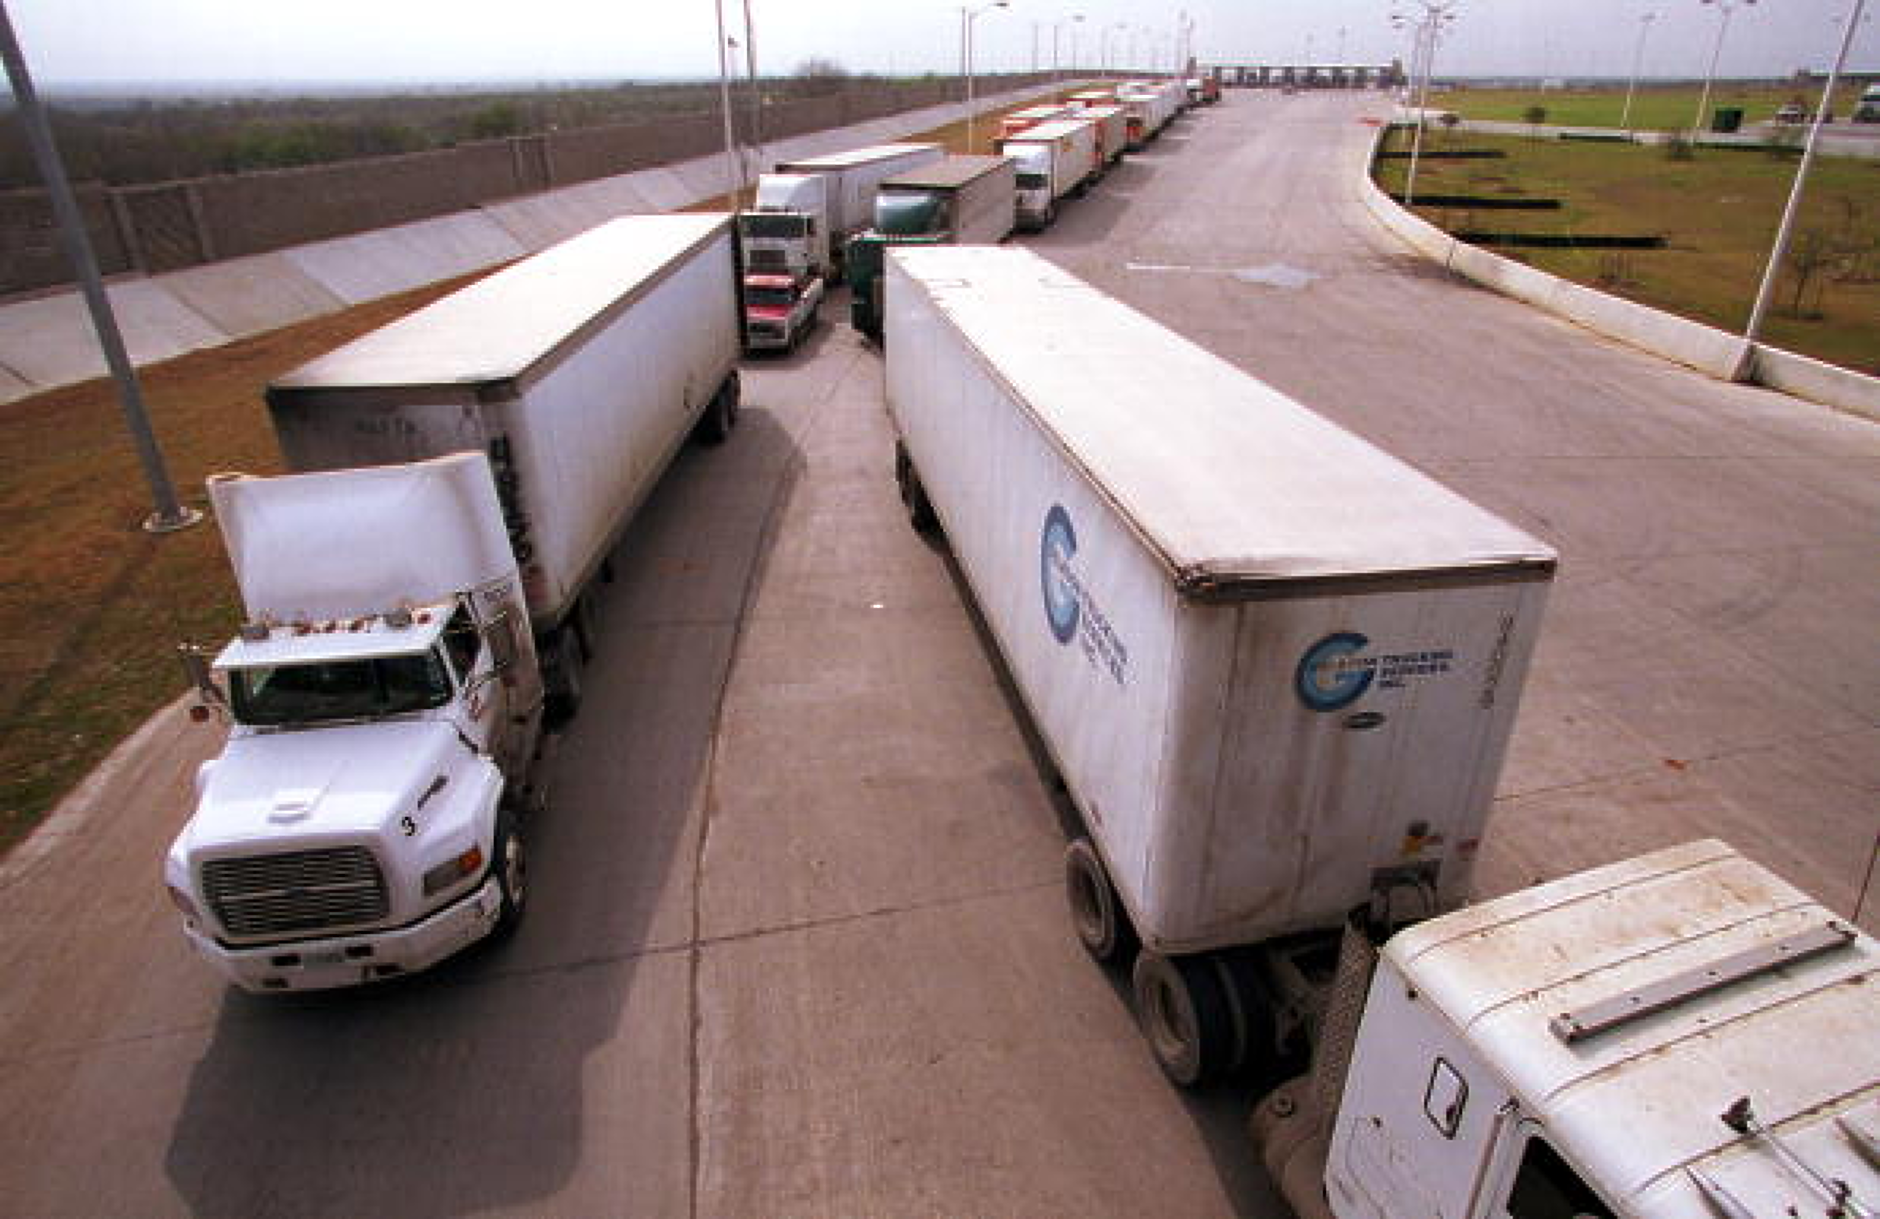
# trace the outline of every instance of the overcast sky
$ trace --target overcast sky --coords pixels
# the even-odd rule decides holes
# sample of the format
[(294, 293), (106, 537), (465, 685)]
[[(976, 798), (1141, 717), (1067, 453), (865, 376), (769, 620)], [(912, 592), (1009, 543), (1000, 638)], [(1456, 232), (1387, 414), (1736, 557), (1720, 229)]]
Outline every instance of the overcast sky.
[[(469, 82), (702, 76), (716, 73), (713, 0), (4, 0), (39, 83), (415, 81)], [(1202, 61), (1259, 62), (1293, 60), (1382, 62), (1407, 53), (1408, 35), (1392, 28), (1391, 12), (1418, 8), (1415, 0), (1014, 0), (975, 21), (978, 70), (1006, 71), (1051, 65), (1053, 35), (1067, 64), (1074, 36), (1082, 63), (1168, 61), (1182, 12), (1194, 20), (1194, 47)], [(1644, 12), (1652, 12), (1643, 61), (1646, 76), (1701, 77), (1721, 22), (1718, 5), (1692, 0), (1456, 0), (1457, 20), (1438, 57), (1438, 73), (1567, 76), (1627, 74)], [(961, 8), (938, 0), (751, 0), (760, 73), (787, 73), (809, 57), (825, 57), (857, 72), (957, 72)], [(1718, 74), (1769, 76), (1830, 62), (1850, 0), (1736, 0)], [(1880, 0), (1869, 0), (1851, 66), (1880, 67)], [(741, 34), (743, 0), (724, 0), (732, 34)]]

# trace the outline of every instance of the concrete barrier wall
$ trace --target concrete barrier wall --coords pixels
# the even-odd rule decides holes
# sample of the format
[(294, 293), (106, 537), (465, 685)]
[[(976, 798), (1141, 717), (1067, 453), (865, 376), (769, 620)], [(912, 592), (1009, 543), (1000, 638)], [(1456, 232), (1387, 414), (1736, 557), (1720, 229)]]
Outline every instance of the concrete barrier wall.
[(1782, 349), (1757, 345), (1751, 365), (1751, 377), (1756, 383), (1803, 398), (1835, 406), (1880, 423), (1880, 379)]
[[(446, 149), (291, 169), (248, 172), (124, 188), (80, 187), (80, 200), (104, 275), (162, 272), (415, 221), (545, 190), (703, 156), (722, 144), (722, 119), (716, 112), (672, 115), (654, 121), (466, 143)], [(775, 103), (764, 108), (762, 138), (767, 141), (933, 107), (950, 99), (956, 83), (938, 80), (893, 86), (859, 82), (838, 93)], [(42, 190), (0, 192), (0, 297), (63, 285), (71, 274), (54, 239), (51, 213)], [(1044, 75), (1001, 77), (988, 87), (1038, 88), (1050, 83)], [(741, 142), (752, 143), (752, 116), (739, 98), (733, 102)]]
[[(289, 324), (358, 303), (492, 266), (526, 255), (624, 213), (675, 210), (724, 193), (731, 178), (722, 150), (722, 121), (717, 120), (703, 154), (626, 173), (460, 209), (450, 214), (114, 283), (108, 288), (134, 362), (146, 364)], [(103, 375), (105, 367), (78, 293), (68, 289), (41, 298), (0, 305), (0, 402)], [(748, 159), (741, 171), (751, 175), (775, 160), (893, 140), (964, 118), (965, 104), (954, 102), (865, 120), (850, 126), (784, 138), (766, 147), (763, 164)], [(1017, 106), (1052, 87), (1036, 85), (975, 100), (981, 113)], [(163, 201), (182, 215), (206, 209), (205, 201), (175, 191)], [(867, 98), (846, 104), (863, 110), (883, 108), (894, 98)], [(276, 184), (298, 179), (311, 190), (311, 175), (273, 175)], [(680, 148), (693, 136), (667, 136)]]
[(1414, 249), (1460, 276), (1609, 337), (1725, 380), (1745, 380), (1880, 421), (1880, 379), (1761, 344), (1752, 347), (1741, 336), (1557, 277), (1453, 238), (1398, 204), (1374, 184), (1372, 165), (1387, 128), (1380, 128), (1362, 167), (1359, 195), (1366, 208), (1384, 227)]

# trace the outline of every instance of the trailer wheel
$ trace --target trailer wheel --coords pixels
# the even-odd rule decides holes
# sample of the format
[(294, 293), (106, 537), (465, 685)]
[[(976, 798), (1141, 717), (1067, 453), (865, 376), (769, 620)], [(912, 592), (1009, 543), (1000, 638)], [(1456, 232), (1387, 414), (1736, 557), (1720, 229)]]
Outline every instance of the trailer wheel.
[(553, 672), (549, 676), (548, 714), (555, 723), (560, 724), (572, 719), (578, 713), (583, 697), (583, 661), (581, 645), (574, 630), (566, 626), (555, 635)]
[(496, 826), (494, 855), (492, 863), (498, 882), (500, 897), (500, 906), (494, 934), (505, 935), (513, 931), (521, 920), (526, 909), (529, 892), (526, 855), (522, 838), (511, 815), (507, 811), (499, 813)]
[(1197, 1087), (1219, 1077), (1232, 1061), (1236, 1047), (1231, 1013), (1214, 969), (1207, 957), (1170, 958), (1146, 949), (1137, 956), (1133, 972), (1133, 989), (1139, 1023), (1159, 1066), (1171, 1081), (1184, 1089)]
[(697, 425), (696, 434), (701, 442), (708, 445), (720, 445), (727, 439), (734, 424), (735, 404), (727, 400), (726, 388), (722, 387), (708, 403)]
[(579, 596), (575, 603), (572, 627), (578, 641), (583, 662), (591, 661), (597, 653), (599, 630), (599, 607), (591, 591)]
[(896, 442), (896, 479), (902, 501), (907, 511), (910, 523), (918, 533), (930, 533), (938, 527), (939, 522), (913, 463), (903, 444)]
[(1080, 837), (1068, 844), (1065, 856), (1065, 879), (1073, 926), (1085, 950), (1100, 964), (1127, 961), (1137, 948), (1137, 937), (1097, 851), (1088, 839)]

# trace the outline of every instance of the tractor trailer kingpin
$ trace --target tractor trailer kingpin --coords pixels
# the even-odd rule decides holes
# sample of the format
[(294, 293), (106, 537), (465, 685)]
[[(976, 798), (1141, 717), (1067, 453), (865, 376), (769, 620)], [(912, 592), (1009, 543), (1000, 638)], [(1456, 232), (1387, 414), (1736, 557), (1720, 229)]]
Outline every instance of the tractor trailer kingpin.
[(621, 534), (689, 434), (721, 441), (735, 421), (741, 318), (730, 217), (668, 214), (618, 219), (506, 269), (276, 380), (267, 395), (291, 476), (212, 479), (211, 492), (247, 613), (240, 635), (198, 672), (204, 697), (232, 720), (226, 749), (199, 774), (197, 809), (166, 857), (165, 878), (193, 944), (233, 982), (250, 990), (317, 989), (419, 971), (518, 914), (523, 895), (522, 812), (541, 802), (530, 773), (545, 711), (573, 715), (599, 634), (594, 589)]

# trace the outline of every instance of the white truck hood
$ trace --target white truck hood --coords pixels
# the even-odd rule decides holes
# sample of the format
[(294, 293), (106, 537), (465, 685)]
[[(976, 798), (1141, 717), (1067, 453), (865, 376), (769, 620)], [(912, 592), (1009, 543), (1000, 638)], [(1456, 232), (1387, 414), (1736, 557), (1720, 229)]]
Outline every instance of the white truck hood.
[(186, 855), (207, 849), (219, 854), (263, 844), (289, 850), (302, 839), (327, 840), (395, 832), (398, 818), (416, 812), (418, 801), (434, 781), (455, 771), (466, 747), (451, 724), (437, 721), (380, 722), (233, 737), (210, 771), (195, 815), (177, 845)]

